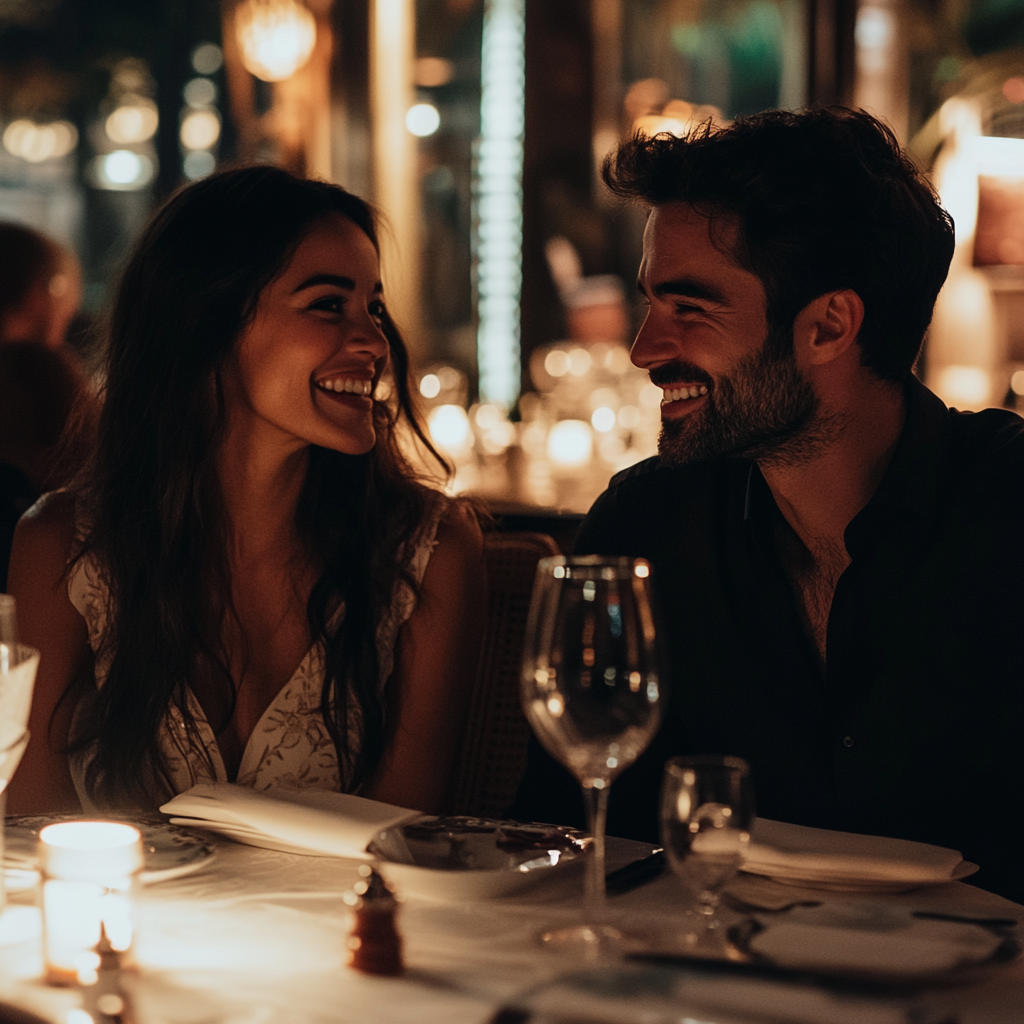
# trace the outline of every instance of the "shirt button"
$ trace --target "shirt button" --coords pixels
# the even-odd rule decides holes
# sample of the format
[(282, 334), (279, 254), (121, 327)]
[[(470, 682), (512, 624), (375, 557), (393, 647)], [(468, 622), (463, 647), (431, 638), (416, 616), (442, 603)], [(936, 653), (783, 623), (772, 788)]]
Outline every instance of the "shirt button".
[(842, 739), (843, 745), (847, 748), (852, 748), (855, 742), (852, 736), (847, 735)]

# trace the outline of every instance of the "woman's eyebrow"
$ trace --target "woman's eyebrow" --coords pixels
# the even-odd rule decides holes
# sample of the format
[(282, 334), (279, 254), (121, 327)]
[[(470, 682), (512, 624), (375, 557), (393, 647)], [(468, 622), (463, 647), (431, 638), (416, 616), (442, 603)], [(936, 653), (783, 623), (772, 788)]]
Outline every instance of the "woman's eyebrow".
[[(310, 277), (297, 286), (293, 291), (293, 294), (309, 288), (321, 285), (333, 285), (346, 290), (355, 290), (356, 284), (354, 280), (348, 277), (330, 274), (318, 274)], [(380, 284), (375, 287), (379, 290)]]

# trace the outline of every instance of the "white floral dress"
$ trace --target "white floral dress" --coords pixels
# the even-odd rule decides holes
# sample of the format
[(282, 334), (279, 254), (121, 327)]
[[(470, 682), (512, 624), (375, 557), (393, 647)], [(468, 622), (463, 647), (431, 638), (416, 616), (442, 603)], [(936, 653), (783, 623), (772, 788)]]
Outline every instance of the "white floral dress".
[[(323, 647), (318, 642), (309, 649), (299, 666), (261, 716), (245, 747), (235, 782), (263, 791), (280, 786), (346, 791), (350, 787), (339, 766), (336, 751), (320, 711), (323, 676)], [(198, 729), (198, 743), (188, 735), (179, 708), (169, 709), (157, 738), (175, 795), (201, 782), (229, 781), (217, 740), (195, 695), (188, 690), (189, 709)], [(88, 555), (75, 564), (69, 576), (68, 591), (72, 603), (87, 623), (90, 645), (94, 653), (97, 689), (105, 683), (112, 655), (104, 644), (108, 618), (108, 591), (96, 560)], [(406, 582), (398, 581), (388, 613), (378, 625), (376, 635), (382, 691), (391, 675), (398, 633), (415, 608), (415, 594)], [(434, 547), (437, 527), (447, 503), (438, 500), (411, 548), (407, 567), (415, 582), (421, 582)], [(71, 773), (84, 810), (95, 810), (84, 783), (88, 752), (70, 756)], [(356, 752), (361, 741), (360, 723), (354, 714), (348, 724), (349, 750)], [(343, 606), (333, 615), (328, 628), (342, 628)]]

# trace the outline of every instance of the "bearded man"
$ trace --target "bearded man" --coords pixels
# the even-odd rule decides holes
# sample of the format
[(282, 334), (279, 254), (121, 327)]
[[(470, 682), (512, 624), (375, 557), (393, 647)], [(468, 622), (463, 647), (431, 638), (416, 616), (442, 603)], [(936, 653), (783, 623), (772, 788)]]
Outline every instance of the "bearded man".
[[(761, 816), (808, 825), (919, 840), (958, 849), (983, 868), (972, 882), (1024, 902), (1024, 741), (1024, 421), (1009, 411), (964, 414), (950, 410), (911, 373), (953, 252), (953, 223), (887, 128), (861, 111), (767, 112), (681, 138), (633, 139), (605, 164), (605, 181), (616, 195), (650, 207), (638, 284), (649, 309), (631, 355), (664, 392), (659, 455), (615, 476), (582, 525), (576, 551), (649, 558), (660, 608), (671, 698), (663, 727), (647, 752), (611, 788), (608, 833), (657, 842), (657, 806), (662, 766), (674, 754), (735, 754), (749, 761)], [(534, 820), (582, 822), (578, 784), (536, 747), (512, 815)]]

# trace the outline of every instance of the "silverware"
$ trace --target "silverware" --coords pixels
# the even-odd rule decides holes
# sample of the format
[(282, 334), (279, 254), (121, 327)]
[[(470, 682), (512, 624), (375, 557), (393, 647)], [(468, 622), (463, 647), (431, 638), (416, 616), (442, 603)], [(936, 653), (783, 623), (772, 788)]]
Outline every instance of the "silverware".
[(664, 871), (667, 865), (664, 848), (657, 848), (648, 855), (607, 874), (605, 880), (607, 894), (612, 896), (624, 894), (660, 876)]

